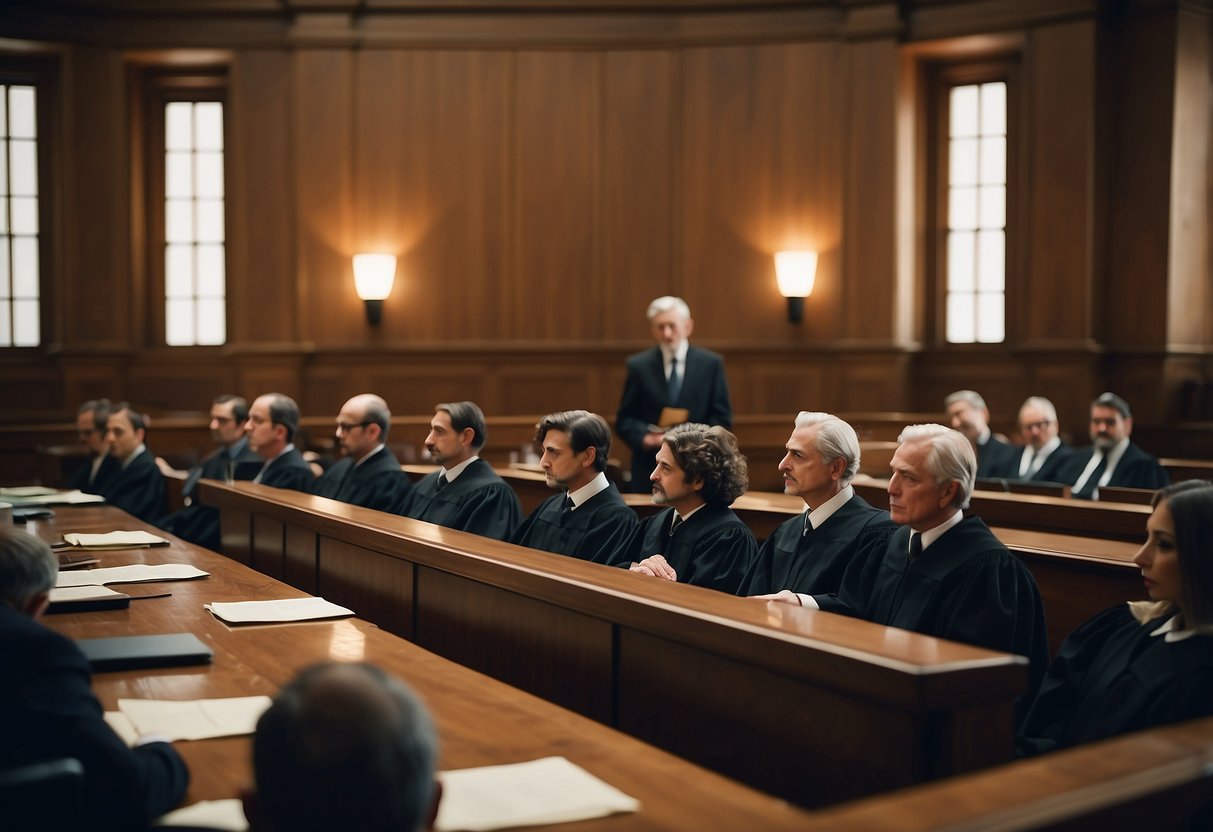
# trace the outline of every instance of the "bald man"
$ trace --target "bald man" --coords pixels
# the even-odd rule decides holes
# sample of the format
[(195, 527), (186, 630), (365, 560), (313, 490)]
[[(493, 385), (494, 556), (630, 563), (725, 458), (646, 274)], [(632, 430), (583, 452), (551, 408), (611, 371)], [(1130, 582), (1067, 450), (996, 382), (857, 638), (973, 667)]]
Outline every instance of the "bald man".
[(391, 415), (386, 402), (375, 394), (360, 394), (347, 401), (336, 418), (336, 439), (345, 456), (314, 483), (313, 491), (316, 495), (382, 511), (388, 511), (403, 501), (412, 484), (385, 443), (389, 432)]

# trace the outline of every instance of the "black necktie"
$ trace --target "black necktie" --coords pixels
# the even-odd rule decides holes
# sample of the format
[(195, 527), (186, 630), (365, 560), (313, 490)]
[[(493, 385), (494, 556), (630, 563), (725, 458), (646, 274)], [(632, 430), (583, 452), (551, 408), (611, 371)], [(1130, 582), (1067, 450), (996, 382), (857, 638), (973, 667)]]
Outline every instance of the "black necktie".
[(668, 393), (669, 403), (673, 404), (677, 401), (682, 385), (682, 375), (679, 371), (678, 357), (674, 357), (672, 360), (671, 372), (668, 381)]
[(804, 520), (804, 527), (802, 533), (802, 537), (806, 536), (814, 530), (809, 518), (809, 512), (806, 510)]
[(440, 491), (446, 486), (448, 481), (444, 473), (440, 472), (437, 482), (437, 488), (436, 490)]
[(922, 537), (920, 533), (912, 532), (911, 535), (907, 565), (911, 563), (922, 554)]
[(1097, 465), (1080, 490), (1073, 493), (1072, 496), (1076, 498), (1089, 499), (1093, 499), (1100, 479), (1105, 471), (1107, 462), (1107, 455), (1103, 453)]
[(561, 525), (573, 511), (575, 507), (575, 503), (571, 497), (566, 496), (560, 516)]

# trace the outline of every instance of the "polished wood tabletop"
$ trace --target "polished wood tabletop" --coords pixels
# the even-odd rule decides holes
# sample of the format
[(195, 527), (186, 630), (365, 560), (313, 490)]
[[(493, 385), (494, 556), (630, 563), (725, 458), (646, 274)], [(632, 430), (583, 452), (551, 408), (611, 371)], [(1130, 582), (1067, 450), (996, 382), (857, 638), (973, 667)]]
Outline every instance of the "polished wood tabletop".
[[(189, 631), (195, 634), (215, 652), (211, 665), (95, 674), (93, 686), (106, 709), (115, 709), (118, 698), (194, 699), (274, 693), (302, 667), (323, 660), (374, 662), (408, 682), (428, 704), (435, 717), (441, 740), (440, 767), (453, 768), (516, 762), (560, 754), (641, 801), (640, 813), (566, 825), (571, 830), (804, 828), (808, 814), (562, 708), (442, 658), (357, 618), (289, 624), (229, 626), (202, 609), (209, 602), (304, 597), (302, 592), (215, 553), (174, 539), (169, 547), (103, 552), (101, 567), (140, 563), (189, 563), (211, 574), (204, 579), (120, 586), (135, 598), (128, 609), (47, 616), (47, 626), (74, 638)], [(176, 743), (193, 774), (186, 802), (234, 797), (250, 779), (250, 737)], [(156, 530), (111, 507), (57, 508), (54, 520), (30, 522), (28, 530), (52, 542), (64, 532), (100, 532), (121, 529)], [(169, 591), (172, 596), (139, 599)]]

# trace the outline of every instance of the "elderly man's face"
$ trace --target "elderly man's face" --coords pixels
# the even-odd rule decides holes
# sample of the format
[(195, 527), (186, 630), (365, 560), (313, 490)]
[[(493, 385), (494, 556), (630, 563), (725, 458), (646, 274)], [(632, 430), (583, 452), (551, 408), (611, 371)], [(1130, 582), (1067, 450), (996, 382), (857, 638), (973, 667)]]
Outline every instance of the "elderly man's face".
[(973, 443), (976, 443), (988, 425), (989, 414), (985, 409), (977, 408), (968, 401), (960, 400), (948, 406), (947, 411), (950, 426), (961, 433)]
[(951, 516), (954, 510), (951, 505), (957, 487), (956, 483), (939, 483), (929, 469), (927, 461), (931, 446), (929, 441), (920, 440), (902, 443), (895, 453), (891, 462), (892, 475), (888, 487), (890, 517), (898, 524), (907, 524), (917, 531), (925, 531), (935, 527)]
[(1019, 426), (1024, 443), (1038, 450), (1058, 435), (1059, 427), (1056, 421), (1049, 416), (1041, 409), (1033, 405), (1027, 405), (1020, 410), (1019, 417)]
[(143, 440), (145, 431), (135, 429), (131, 422), (127, 411), (123, 410), (110, 415), (107, 423), (106, 440), (109, 446), (109, 453), (120, 461), (129, 457)]
[(650, 320), (651, 330), (656, 342), (668, 350), (677, 349), (685, 339), (689, 338), (693, 328), (693, 320), (682, 316), (677, 310), (671, 310), (657, 315)]
[(1104, 451), (1109, 449), (1131, 434), (1132, 424), (1132, 419), (1123, 417), (1115, 408), (1096, 404), (1091, 410), (1090, 435), (1093, 444)]

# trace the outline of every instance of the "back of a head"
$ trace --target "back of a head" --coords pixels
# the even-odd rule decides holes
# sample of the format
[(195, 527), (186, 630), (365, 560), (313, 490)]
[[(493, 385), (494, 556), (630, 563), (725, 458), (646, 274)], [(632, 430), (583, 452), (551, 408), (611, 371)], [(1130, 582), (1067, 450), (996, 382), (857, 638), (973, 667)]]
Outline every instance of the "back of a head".
[(470, 401), (454, 402), (435, 405), (435, 411), (446, 412), (450, 418), (453, 430), (458, 434), (471, 427), (474, 434), (471, 448), (478, 450), (483, 447), (487, 440), (487, 429), (484, 414), (477, 404)]
[(898, 443), (927, 442), (929, 446), (926, 462), (928, 469), (937, 482), (942, 483), (956, 481), (959, 487), (953, 504), (956, 508), (967, 509), (975, 486), (977, 465), (976, 456), (971, 443), (958, 431), (936, 423), (906, 426), (898, 437)]
[(423, 705), (404, 684), (369, 664), (326, 663), (305, 669), (279, 693), (270, 709), (260, 719), (254, 739), (253, 757), (258, 803), (266, 826), (277, 832), (318, 832), (337, 829), (355, 829), (365, 832), (412, 832), (423, 827), (433, 802), (437, 742), (432, 722)]
[(30, 601), (39, 594), (48, 592), (55, 584), (58, 574), (58, 560), (48, 545), (41, 539), (16, 529), (0, 529), (0, 603), (25, 613)]

